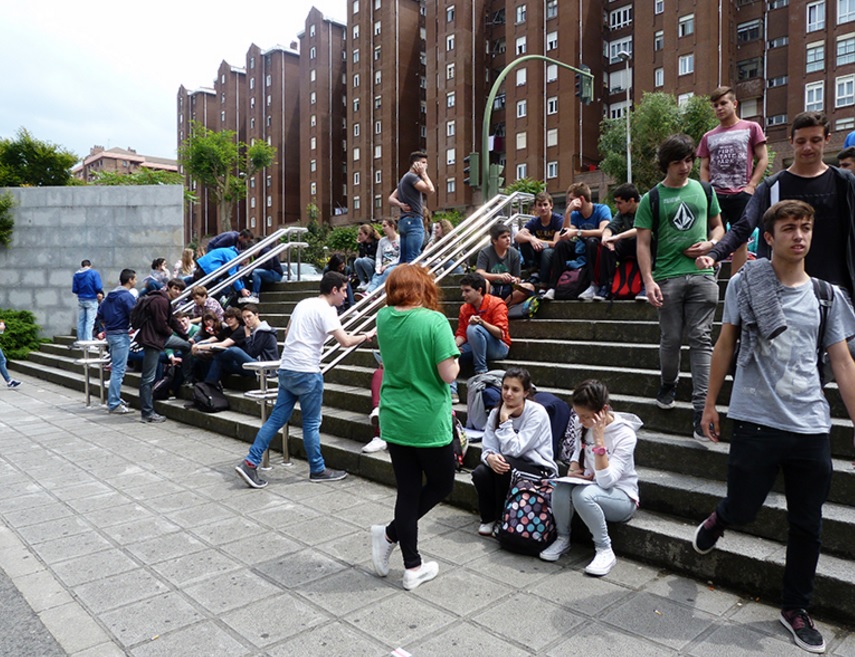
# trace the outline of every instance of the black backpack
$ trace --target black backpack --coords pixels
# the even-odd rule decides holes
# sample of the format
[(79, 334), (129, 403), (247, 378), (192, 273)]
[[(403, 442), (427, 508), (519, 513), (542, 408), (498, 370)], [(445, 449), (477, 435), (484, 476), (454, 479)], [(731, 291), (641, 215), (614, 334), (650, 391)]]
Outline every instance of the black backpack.
[(154, 299), (154, 296), (146, 295), (138, 299), (132, 309), (129, 317), (131, 328), (135, 330), (141, 330), (150, 317), (148, 310), (148, 308)]
[(177, 368), (173, 365), (169, 365), (165, 369), (162, 377), (153, 384), (152, 389), (152, 396), (154, 400), (164, 401), (168, 399), (171, 393), (177, 373)]
[(222, 386), (218, 383), (199, 382), (194, 385), (192, 396), (192, 404), (188, 405), (207, 413), (214, 413), (230, 409), (230, 403), (223, 393)]

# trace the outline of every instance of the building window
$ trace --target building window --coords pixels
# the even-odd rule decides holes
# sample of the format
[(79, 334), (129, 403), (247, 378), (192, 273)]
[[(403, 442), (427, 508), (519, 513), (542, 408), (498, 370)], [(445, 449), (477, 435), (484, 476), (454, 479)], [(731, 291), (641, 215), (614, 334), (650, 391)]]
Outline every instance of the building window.
[(455, 13), (455, 9), (454, 5), (452, 5), (446, 8), (446, 21), (450, 23), (454, 21)]
[(678, 97), (678, 107), (682, 108), (685, 107), (691, 97), (695, 96), (693, 92), (687, 92), (689, 93), (680, 94)]
[(527, 70), (524, 68), (519, 68), (516, 72), (516, 86), (524, 86), (527, 81)]
[(356, 97), (353, 101), (353, 112), (356, 113), (359, 111), (360, 107), (360, 99)]
[(783, 8), (789, 5), (789, 0), (770, 0), (769, 5), (769, 9), (771, 10)]
[(354, 64), (359, 62), (359, 50), (358, 48), (353, 50), (352, 59)]
[(516, 39), (516, 55), (522, 55), (526, 54), (526, 40), (527, 42), (526, 36), (521, 36)]
[(558, 177), (558, 161), (551, 161), (547, 163), (547, 176), (546, 174), (547, 179), (554, 179)]
[(524, 23), (526, 20), (526, 5), (522, 4), (516, 8), (515, 15), (516, 13), (516, 24)]
[(558, 113), (558, 97), (549, 97), (547, 100), (547, 115), (553, 115)]
[(527, 132), (521, 132), (516, 134), (516, 150), (523, 150), (527, 148)]
[(664, 86), (664, 68), (659, 67), (654, 70), (654, 87), (660, 87)]
[(374, 107), (375, 109), (379, 109), (381, 107), (382, 103), (382, 96), (378, 95), (374, 97)]
[(834, 125), (834, 129), (836, 132), (847, 131), (847, 132), (855, 129), (855, 117), (850, 117), (843, 119), (837, 120)]
[(450, 51), (454, 50), (455, 44), (455, 36), (456, 35), (452, 34), (446, 37), (446, 51)]
[(737, 80), (742, 81), (753, 78), (760, 77), (762, 73), (762, 59), (758, 57), (737, 62)]
[(654, 51), (661, 51), (664, 47), (664, 31), (657, 31), (654, 35)]
[(310, 162), (310, 172), (315, 172), (317, 168), (317, 160), (315, 159), (311, 159)]
[(824, 42), (815, 42), (817, 43), (808, 44), (806, 50), (806, 72), (811, 72), (822, 71), (824, 67)]
[(427, 111), (427, 105), (426, 101), (422, 100), (421, 102), (420, 100), (420, 114), (425, 115), (426, 115)]
[(448, 194), (452, 194), (456, 192), (456, 182), (455, 178), (448, 178), (446, 181), (446, 191)]
[(836, 78), (836, 84), (835, 107), (839, 108), (847, 106), (855, 105), (855, 74)]
[(361, 207), (361, 201), (359, 196), (354, 196), (353, 199), (353, 206), (354, 210), (359, 210)]
[(664, 11), (664, 0), (654, 0), (654, 13), (657, 14), (662, 14)]
[(220, 116), (221, 122), (225, 122), (226, 115), (225, 111), (221, 111), (221, 115)]
[(358, 23), (354, 25), (352, 29), (353, 41), (356, 41), (359, 37), (360, 32)]
[(610, 29), (618, 29), (630, 25), (632, 22), (632, 6), (630, 5), (618, 9), (612, 10), (609, 14), (609, 25)]
[(456, 162), (456, 148), (448, 148), (446, 154), (446, 165), (454, 165)]
[(381, 134), (382, 132), (382, 121), (378, 120), (376, 121), (375, 122), (375, 134)]
[(353, 185), (357, 187), (360, 183), (361, 178), (360, 177), (360, 171), (359, 173), (358, 171), (353, 173)]
[(312, 91), (314, 92), (310, 92), (309, 101), (310, 99), (310, 104), (312, 105), (316, 104), (316, 92)]
[(783, 86), (787, 84), (788, 80), (788, 76), (784, 75), (771, 78), (767, 79), (767, 87), (770, 88)]
[(256, 207), (256, 198), (254, 197), (253, 196), (250, 200), (250, 207), (253, 209), (257, 208)]
[(621, 102), (614, 103), (609, 106), (609, 119), (619, 119), (625, 117), (626, 113), (627, 107), (626, 101), (619, 101)]
[(451, 137), (455, 135), (456, 131), (456, 120), (451, 120), (446, 122), (446, 136)]
[(272, 207), (272, 196), (268, 195), (266, 199), (267, 205), (267, 207)]
[(516, 179), (519, 180), (523, 179), (527, 177), (527, 163), (523, 163), (516, 166)]
[(313, 137), (310, 138), (310, 149), (315, 151), (317, 143), (317, 138), (313, 136)]
[[(375, 209), (381, 209), (383, 206), (383, 199), (381, 195), (375, 195), (374, 200), (374, 205)], [(422, 7), (424, 6), (423, 4)]]
[(737, 24), (737, 43), (742, 44), (761, 38), (761, 21), (758, 19), (757, 19)]
[(694, 72), (694, 54), (690, 54), (688, 55), (680, 56), (678, 61), (679, 63), (679, 71), (678, 75), (682, 76), (683, 75), (689, 74)]
[(771, 49), (787, 46), (789, 41), (788, 36), (783, 36), (781, 37), (777, 37), (769, 40), (768, 44), (768, 48)]
[(626, 38), (615, 41), (609, 43), (609, 51), (610, 63), (613, 64), (622, 62), (621, 58), (617, 55), (622, 52), (626, 52), (632, 55), (632, 48), (633, 42), (631, 37)]
[(379, 61), (381, 58), (381, 54), (382, 50), (380, 45), (379, 47), (379, 45), (374, 48), (374, 56), (373, 54), (374, 61)]
[(448, 108), (454, 107), (456, 103), (456, 95), (454, 91), (446, 93), (446, 104)]
[(516, 118), (524, 118), (527, 114), (527, 101), (524, 99), (517, 102), (516, 107)]
[(446, 79), (449, 80), (453, 79), (455, 76), (455, 63), (451, 63), (446, 65)]
[(355, 14), (359, 12), (359, 0), (353, 0), (352, 6), (353, 8), (353, 13)]
[(855, 35), (850, 34), (838, 38), (836, 49), (836, 61), (838, 66), (855, 63)]
[(309, 59), (312, 60), (316, 59), (316, 49), (313, 45), (310, 49), (309, 54)]
[(357, 73), (353, 75), (353, 87), (359, 87), (360, 85), (360, 75)]
[(838, 0), (837, 24), (841, 24), (855, 20), (855, 0)]
[(824, 106), (824, 81), (820, 81), (818, 82), (810, 83), (805, 85), (805, 111), (822, 111)]
[(811, 32), (825, 29), (825, 0), (819, 0), (821, 1), (809, 3), (806, 8), (807, 18), (807, 26), (806, 31)]
[(375, 171), (374, 180), (375, 184), (381, 184), (382, 182), (382, 173), (379, 169)]
[(354, 147), (353, 150), (353, 161), (359, 161), (361, 157), (361, 152), (359, 147)]
[(251, 90), (255, 88), (255, 78), (253, 77), (251, 78), (250, 79), (250, 85), (249, 85)]
[(256, 118), (252, 117), (250, 119), (250, 129), (253, 130), (255, 129), (255, 119)]
[(379, 145), (375, 145), (374, 150), (374, 159), (378, 159), (382, 157), (382, 145), (377, 144)]
[(310, 37), (314, 37), (316, 33), (316, 28), (315, 24), (311, 24), (309, 28), (309, 35)]
[(558, 128), (547, 129), (546, 147), (553, 147), (558, 145)]
[(546, 79), (547, 83), (553, 82), (557, 80), (558, 74), (558, 66), (555, 64), (548, 64), (546, 68)]
[(546, 50), (550, 51), (554, 50), (558, 48), (558, 35), (557, 31), (547, 33), (546, 41)]
[(374, 23), (374, 27), (373, 32), (374, 36), (379, 36), (381, 33), (381, 21), (377, 21)]
[(381, 0), (374, 0), (374, 6), (375, 10), (379, 10), (381, 8), (382, 4), (381, 5)]
[(694, 33), (694, 13), (686, 16), (681, 17), (678, 22), (678, 37), (685, 37)]
[(358, 123), (354, 123), (353, 128), (353, 136), (355, 137), (359, 137), (360, 133), (360, 124)]
[(549, 19), (557, 17), (558, 13), (558, 0), (547, 0), (546, 7), (546, 18)]

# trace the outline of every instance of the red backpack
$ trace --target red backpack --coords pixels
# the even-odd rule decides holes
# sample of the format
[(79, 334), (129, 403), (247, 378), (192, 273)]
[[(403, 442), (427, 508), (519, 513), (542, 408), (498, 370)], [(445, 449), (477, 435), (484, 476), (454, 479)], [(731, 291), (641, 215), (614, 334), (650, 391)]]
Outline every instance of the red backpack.
[(643, 286), (640, 269), (636, 260), (632, 259), (627, 259), (620, 262), (617, 267), (615, 273), (611, 286), (611, 298), (617, 300), (632, 300), (639, 294)]

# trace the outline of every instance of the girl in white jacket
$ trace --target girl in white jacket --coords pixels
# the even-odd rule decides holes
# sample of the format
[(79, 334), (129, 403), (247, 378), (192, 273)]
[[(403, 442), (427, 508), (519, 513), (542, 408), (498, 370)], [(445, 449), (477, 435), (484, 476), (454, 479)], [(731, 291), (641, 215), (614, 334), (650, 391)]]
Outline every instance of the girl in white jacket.
[(608, 391), (604, 384), (595, 380), (587, 380), (575, 387), (573, 398), (573, 407), (582, 430), (568, 469), (568, 476), (579, 479), (579, 484), (557, 481), (552, 497), (552, 507), (559, 536), (552, 545), (540, 553), (540, 558), (547, 561), (556, 561), (570, 549), (570, 526), (575, 510), (592, 533), (596, 556), (584, 571), (590, 575), (604, 576), (617, 564), (607, 529), (607, 521), (624, 522), (630, 519), (638, 506), (638, 480), (634, 464), (634, 451), (637, 440), (636, 432), (642, 425), (641, 419), (632, 414), (613, 412), (609, 404)]
[(532, 391), (531, 377), (527, 369), (512, 367), (505, 372), (502, 382), (502, 403), (491, 411), (485, 429), (482, 445), (481, 463), (472, 471), (472, 479), (478, 494), (481, 522), (478, 533), (486, 537), (492, 535), (496, 522), (501, 515), (507, 495), (513, 469), (548, 477), (556, 477), (557, 469), (553, 455), (551, 427), (549, 417), (543, 406), (528, 398)]

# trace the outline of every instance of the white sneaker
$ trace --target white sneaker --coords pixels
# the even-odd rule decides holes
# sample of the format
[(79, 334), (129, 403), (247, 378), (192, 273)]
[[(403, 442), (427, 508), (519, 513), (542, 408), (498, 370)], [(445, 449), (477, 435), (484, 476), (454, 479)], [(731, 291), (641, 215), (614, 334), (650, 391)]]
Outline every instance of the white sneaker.
[(492, 536), (495, 529), (496, 523), (494, 522), (479, 523), (478, 534), (482, 536)]
[(379, 437), (374, 437), (371, 441), (363, 446), (361, 450), (364, 453), (373, 453), (387, 449), (387, 444), (384, 440)]
[(554, 300), (555, 298), (555, 289), (551, 288), (544, 293), (543, 298), (545, 300)]
[(238, 299), (238, 303), (251, 303), (256, 304), (260, 303), (259, 297), (255, 296), (245, 296), (247, 297), (242, 297)]
[(591, 301), (596, 294), (597, 290), (594, 285), (590, 285), (586, 290), (579, 294), (578, 299), (581, 300)]
[(645, 289), (643, 287), (642, 289), (637, 296), (636, 294), (635, 300), (641, 302), (648, 302), (647, 294)]
[(435, 578), (438, 574), (439, 568), (437, 562), (432, 561), (428, 562), (423, 562), (419, 568), (414, 570), (405, 570), (403, 577), (403, 588), (408, 591), (412, 591), (420, 585)]
[(389, 559), (392, 552), (397, 544), (388, 541), (386, 535), (385, 527), (381, 525), (374, 525), (370, 528), (372, 552), (372, 559), (375, 571), (378, 576), (383, 577), (387, 576), (389, 571)]
[(365, 292), (369, 286), (370, 282), (366, 282), (359, 284), (356, 289), (356, 291), (361, 292)]
[(540, 559), (551, 562), (555, 562), (563, 555), (570, 551), (571, 544), (569, 535), (565, 536), (559, 535), (553, 543), (539, 554)]
[(597, 549), (595, 557), (585, 568), (586, 573), (593, 576), (603, 576), (607, 575), (616, 563), (616, 558), (611, 548), (608, 548), (603, 550)]

